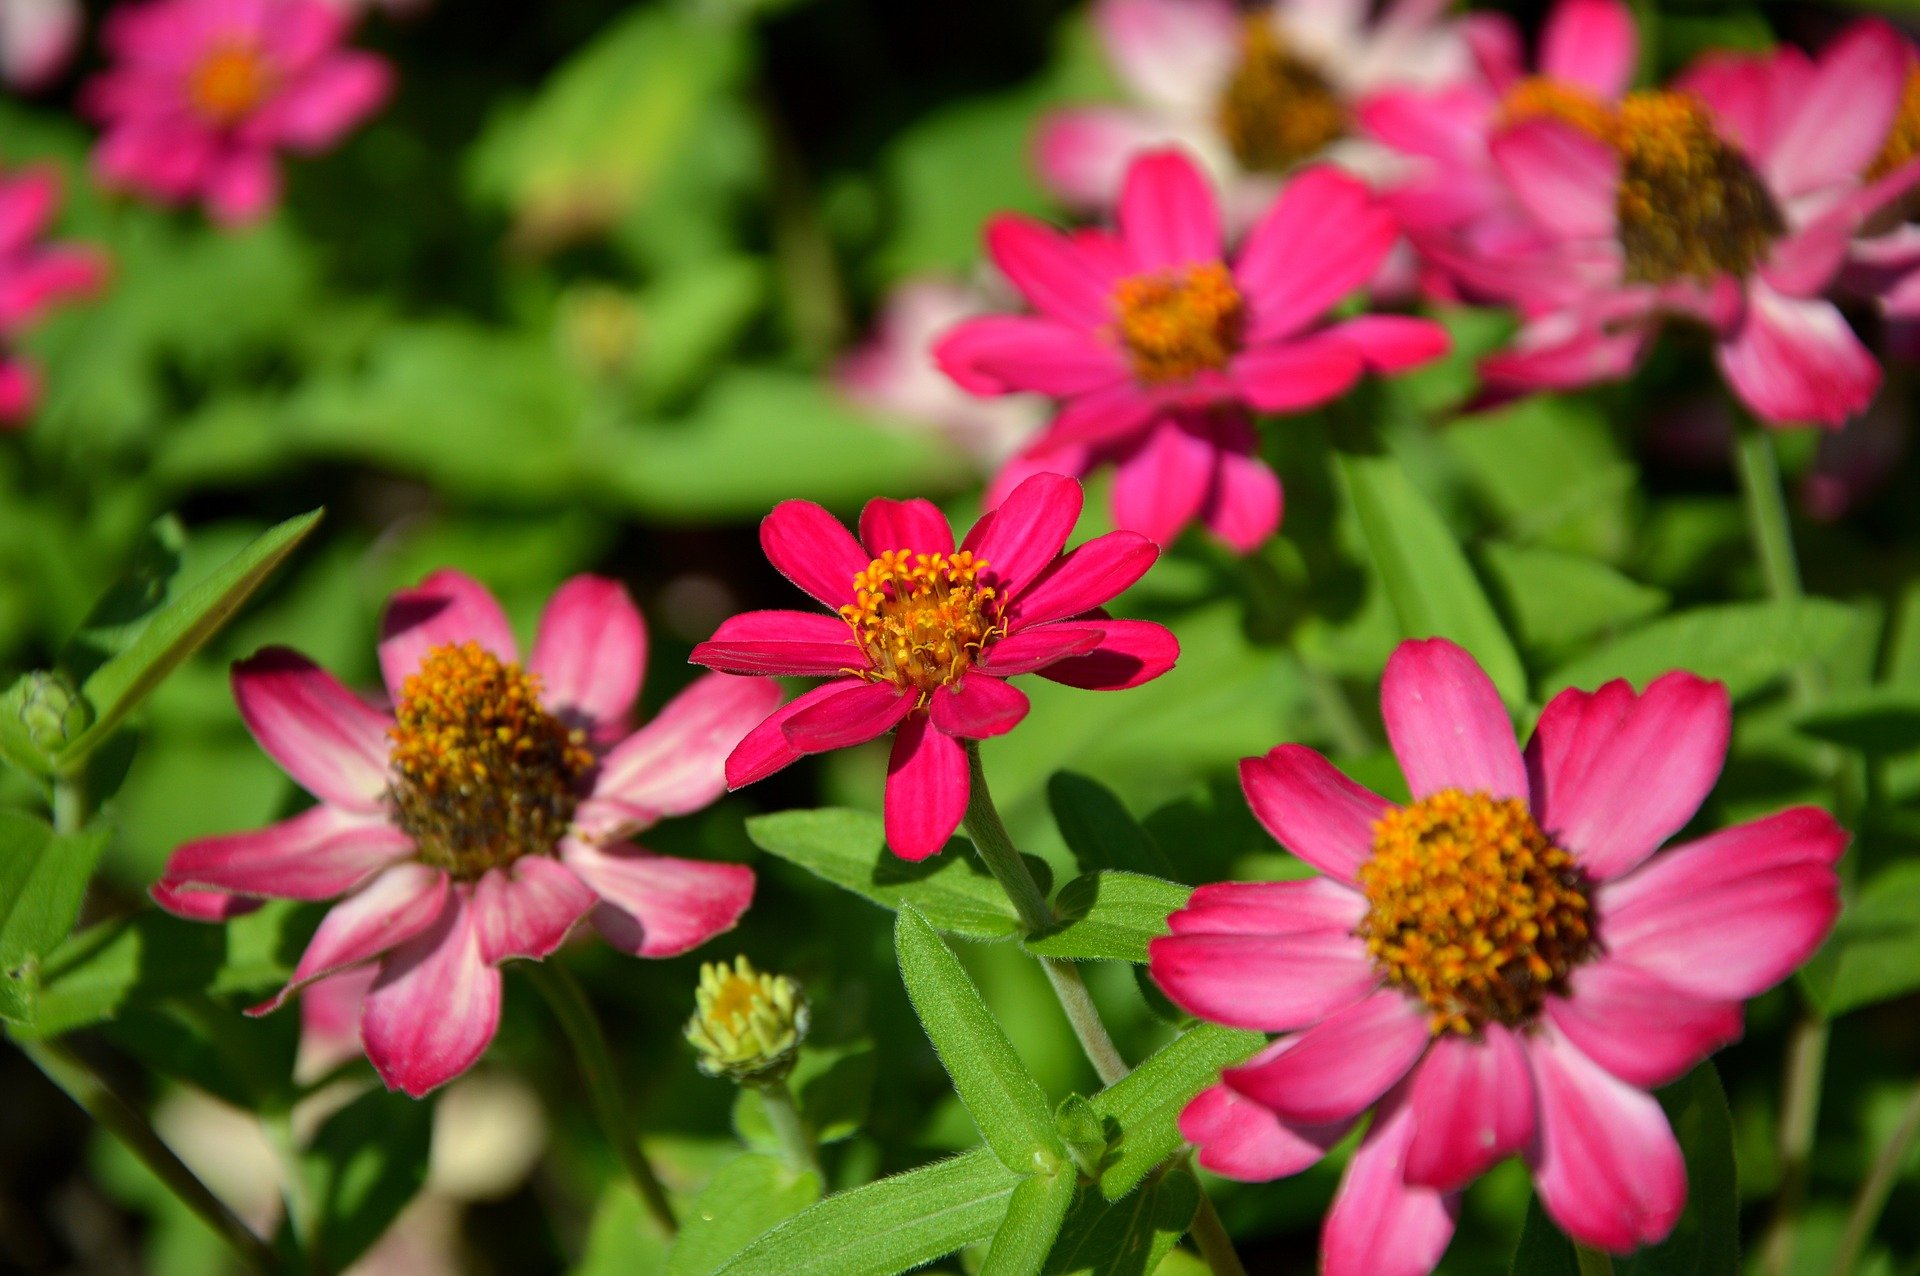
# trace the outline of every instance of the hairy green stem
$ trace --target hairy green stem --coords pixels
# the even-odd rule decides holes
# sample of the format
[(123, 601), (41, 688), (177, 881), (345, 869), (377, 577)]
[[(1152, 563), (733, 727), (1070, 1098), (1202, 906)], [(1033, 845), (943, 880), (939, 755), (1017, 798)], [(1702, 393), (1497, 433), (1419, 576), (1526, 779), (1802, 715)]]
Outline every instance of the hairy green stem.
[(1614, 1268), (1611, 1256), (1604, 1252), (1575, 1244), (1574, 1249), (1580, 1276), (1613, 1276)]
[(152, 1172), (169, 1191), (214, 1231), (249, 1270), (264, 1273), (280, 1270), (274, 1252), (179, 1159), (138, 1110), (122, 1098), (85, 1062), (58, 1041), (18, 1041), (19, 1048), (58, 1087)]
[[(1025, 931), (1035, 933), (1053, 922), (1053, 911), (1011, 839), (991, 797), (977, 741), (966, 742), (970, 773), (970, 796), (964, 824), (981, 857), (1013, 903)], [(1041, 963), (1080, 1045), (1105, 1086), (1113, 1084), (1128, 1075), (1130, 1068), (1113, 1042), (1074, 962), (1040, 957)], [(1245, 1276), (1245, 1270), (1203, 1188), (1192, 1227), (1194, 1239), (1214, 1276)]]
[(571, 974), (553, 961), (526, 964), (526, 974), (546, 1000), (569, 1039), (603, 1130), (657, 1227), (669, 1238), (677, 1234), (678, 1222), (665, 1189), (642, 1150), (632, 1112), (618, 1081), (610, 1050), (586, 994)]
[(788, 1162), (795, 1171), (810, 1171), (825, 1181), (818, 1157), (816, 1140), (799, 1111), (797, 1103), (785, 1078), (781, 1077), (770, 1081), (754, 1083), (762, 1098), (769, 1122)]
[(1861, 1187), (1849, 1214), (1845, 1231), (1831, 1268), (1832, 1276), (1850, 1276), (1873, 1233), (1893, 1188), (1920, 1134), (1920, 1084), (1910, 1094), (1894, 1132), (1876, 1159)]

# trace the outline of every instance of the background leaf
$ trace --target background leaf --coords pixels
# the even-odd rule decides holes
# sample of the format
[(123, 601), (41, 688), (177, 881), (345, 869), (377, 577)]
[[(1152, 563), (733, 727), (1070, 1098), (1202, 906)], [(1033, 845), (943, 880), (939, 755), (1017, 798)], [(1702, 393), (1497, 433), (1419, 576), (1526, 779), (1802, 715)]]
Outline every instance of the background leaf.
[(1086, 874), (1062, 887), (1053, 907), (1061, 919), (1045, 930), (1022, 941), (1026, 950), (1040, 956), (1081, 960), (1102, 959), (1145, 963), (1149, 941), (1168, 932), (1167, 917), (1186, 903), (1192, 889), (1175, 883), (1134, 873), (1109, 871)]

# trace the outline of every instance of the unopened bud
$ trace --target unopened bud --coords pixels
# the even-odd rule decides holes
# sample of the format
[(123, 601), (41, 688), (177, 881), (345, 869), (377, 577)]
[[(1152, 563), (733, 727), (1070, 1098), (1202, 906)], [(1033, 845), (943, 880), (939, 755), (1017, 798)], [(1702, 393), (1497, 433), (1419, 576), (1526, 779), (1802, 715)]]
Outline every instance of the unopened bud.
[(728, 1076), (739, 1082), (766, 1082), (785, 1077), (808, 1030), (809, 1007), (799, 984), (787, 976), (757, 972), (745, 956), (738, 956), (731, 967), (723, 963), (704, 963), (696, 993), (697, 1008), (684, 1033), (697, 1052), (699, 1068), (710, 1076)]
[(57, 753), (91, 723), (91, 713), (88, 704), (68, 677), (59, 671), (35, 671), (26, 676), (19, 715), (33, 744), (47, 754)]

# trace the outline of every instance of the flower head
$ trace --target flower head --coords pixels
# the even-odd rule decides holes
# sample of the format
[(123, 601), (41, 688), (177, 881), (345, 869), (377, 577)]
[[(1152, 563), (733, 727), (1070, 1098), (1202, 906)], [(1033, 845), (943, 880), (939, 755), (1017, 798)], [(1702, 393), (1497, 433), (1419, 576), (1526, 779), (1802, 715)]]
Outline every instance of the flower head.
[(1068, 685), (1099, 690), (1131, 688), (1166, 673), (1179, 653), (1173, 634), (1152, 622), (1113, 619), (1098, 609), (1143, 575), (1157, 557), (1157, 547), (1132, 532), (1108, 533), (1061, 555), (1083, 505), (1080, 484), (1055, 473), (1029, 478), (975, 525), (958, 547), (946, 519), (928, 501), (874, 499), (862, 512), (858, 541), (826, 510), (804, 501), (783, 502), (762, 522), (761, 542), (774, 566), (834, 614), (766, 610), (732, 617), (691, 654), (694, 662), (735, 674), (828, 676), (831, 680), (780, 708), (743, 739), (726, 762), (729, 786), (751, 784), (808, 754), (860, 744), (896, 729), (884, 807), (888, 845), (903, 858), (921, 860), (941, 850), (964, 816), (970, 790), (969, 765), (962, 743), (1011, 731), (1028, 712), (1027, 697), (1004, 679), (1031, 672)]
[(1279, 517), (1278, 485), (1225, 458), (1250, 459), (1232, 418), (1247, 409), (1281, 413), (1315, 407), (1345, 394), (1368, 370), (1397, 373), (1444, 353), (1446, 332), (1426, 319), (1375, 314), (1328, 323), (1327, 311), (1371, 278), (1399, 236), (1395, 219), (1361, 182), (1327, 167), (1311, 169), (1293, 179), (1233, 253), (1229, 255), (1212, 189), (1190, 159), (1175, 150), (1141, 156), (1129, 168), (1115, 233), (1095, 229), (1067, 235), (1027, 219), (1006, 215), (989, 224), (986, 241), (995, 262), (1038, 314), (983, 317), (961, 322), (936, 348), (941, 365), (963, 389), (986, 397), (1031, 390), (1063, 400), (1059, 414), (1021, 460), (1085, 466), (1095, 456), (1131, 455), (1145, 445), (1159, 422), (1178, 418), (1184, 427), (1161, 436), (1160, 448), (1187, 452), (1145, 503), (1145, 526), (1132, 521), (1132, 501), (1115, 510), (1132, 530), (1176, 531), (1206, 503), (1206, 486), (1227, 469), (1237, 471), (1222, 501), (1252, 500), (1260, 507), (1229, 520), (1248, 529)]
[(1787, 977), (1825, 939), (1840, 908), (1834, 865), (1849, 839), (1828, 813), (1805, 806), (1667, 847), (1696, 813), (1720, 773), (1731, 719), (1725, 687), (1675, 671), (1637, 693), (1624, 682), (1555, 696), (1523, 753), (1492, 683), (1463, 649), (1440, 639), (1404, 643), (1389, 661), (1381, 692), (1387, 730), (1413, 796), (1398, 806), (1351, 782), (1316, 752), (1290, 744), (1242, 764), (1242, 782), (1254, 812), (1276, 839), (1322, 873), (1310, 880), (1201, 886), (1150, 949), (1151, 975), (1176, 1003), (1205, 1019), (1283, 1035), (1189, 1104), (1180, 1123), (1208, 1169), (1251, 1181), (1291, 1175), (1318, 1161), (1370, 1108), (1374, 1115), (1324, 1227), (1326, 1276), (1423, 1276), (1446, 1250), (1463, 1188), (1509, 1154), (1525, 1157), (1546, 1212), (1577, 1242), (1619, 1253), (1664, 1238), (1679, 1217), (1687, 1192), (1680, 1149), (1650, 1089), (1673, 1080), (1742, 1031), (1741, 1003)]
[(1392, 87), (1438, 88), (1471, 69), (1463, 25), (1430, 0), (1396, 0), (1372, 18), (1367, 0), (1270, 0), (1242, 9), (1226, 0), (1103, 0), (1093, 10), (1097, 34), (1130, 99), (1129, 105), (1073, 108), (1045, 119), (1034, 149), (1038, 172), (1054, 194), (1083, 211), (1105, 211), (1119, 198), (1129, 163), (1152, 149), (1176, 144), (1192, 152), (1222, 185), (1228, 219), (1236, 228), (1248, 225), (1269, 204), (1283, 177), (1304, 164), (1326, 160), (1376, 180), (1392, 174), (1394, 158), (1356, 128), (1356, 111), (1369, 96)]
[(327, 149), (381, 106), (391, 89), (388, 63), (371, 54), (342, 48), (349, 20), (339, 7), (324, 0), (148, 0), (114, 10), (101, 36), (114, 65), (86, 85), (83, 104), (106, 128), (93, 160), (102, 181), (172, 203), (201, 198), (214, 218), (230, 224), (252, 221), (270, 210), (279, 195), (278, 150), (312, 153)]
[(320, 804), (266, 830), (202, 839), (176, 849), (153, 894), (169, 911), (206, 920), (229, 916), (264, 898), (337, 899), (282, 992), (250, 1013), (267, 1013), (313, 982), (357, 968), (377, 967), (358, 1026), (367, 1054), (388, 1085), (418, 1096), (461, 1073), (482, 1054), (497, 1025), (504, 960), (546, 957), (584, 917), (615, 947), (642, 957), (676, 956), (731, 927), (752, 899), (753, 875), (747, 867), (659, 856), (625, 840), (664, 817), (698, 810), (724, 791), (723, 757), (778, 700), (777, 689), (759, 681), (714, 675), (698, 680), (637, 732), (626, 725), (640, 688), (647, 644), (641, 617), (619, 584), (587, 575), (568, 581), (550, 601), (526, 665), (498, 603), (476, 581), (444, 570), (390, 601), (379, 660), (393, 708), (374, 707), (293, 651), (272, 648), (234, 667), (233, 686), (243, 719), (258, 742)]
[(67, 301), (91, 296), (100, 286), (107, 272), (104, 257), (92, 248), (43, 241), (60, 199), (59, 177), (51, 167), (35, 166), (0, 176), (0, 431), (20, 426), (30, 414), (38, 397), (38, 377), (32, 366), (11, 354), (12, 341), (38, 321), (48, 309)]
[(685, 1035), (697, 1052), (699, 1069), (711, 1076), (724, 1075), (741, 1082), (769, 1081), (786, 1076), (808, 1031), (810, 1010), (800, 985), (790, 977), (757, 971), (743, 954), (730, 967), (724, 963), (703, 963), (696, 993), (696, 1012), (685, 1027)]

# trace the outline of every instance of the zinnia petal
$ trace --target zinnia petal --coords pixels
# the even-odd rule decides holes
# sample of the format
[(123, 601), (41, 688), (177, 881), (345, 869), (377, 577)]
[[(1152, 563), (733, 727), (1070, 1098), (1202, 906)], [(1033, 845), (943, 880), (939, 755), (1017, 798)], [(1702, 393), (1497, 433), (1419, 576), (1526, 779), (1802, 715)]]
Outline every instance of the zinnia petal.
[(1042, 678), (1087, 690), (1121, 690), (1134, 688), (1167, 673), (1179, 659), (1179, 643), (1169, 629), (1150, 621), (1101, 619), (1102, 636), (1099, 645), (1085, 654), (1068, 657), (1036, 670)]
[(886, 841), (894, 853), (910, 861), (922, 860), (942, 850), (964, 817), (970, 793), (969, 766), (965, 749), (954, 737), (934, 728), (925, 715), (915, 715), (902, 722), (890, 756), (884, 802)]
[(305, 657), (284, 648), (269, 648), (232, 667), (231, 684), (240, 716), (259, 745), (300, 785), (322, 801), (355, 811), (376, 812), (387, 787), (390, 717), (366, 703)]
[(481, 1057), (497, 1030), (501, 1000), (501, 973), (483, 959), (464, 888), (456, 888), (434, 925), (390, 953), (366, 1001), (361, 1025), (366, 1054), (387, 1086), (418, 1098), (466, 1071)]
[(1241, 784), (1254, 815), (1281, 845), (1322, 872), (1351, 885), (1358, 869), (1373, 852), (1374, 826), (1391, 805), (1384, 799), (1346, 777), (1321, 754), (1298, 744), (1282, 744), (1260, 759), (1243, 759), (1239, 769)]
[(417, 587), (396, 593), (390, 600), (383, 617), (379, 659), (389, 694), (398, 702), (406, 680), (418, 671), (427, 654), (434, 648), (473, 641), (503, 662), (518, 661), (518, 647), (503, 611), (491, 592), (473, 578), (452, 569), (440, 569), (428, 575)]
[(623, 723), (632, 708), (644, 676), (648, 647), (644, 621), (624, 586), (613, 580), (582, 574), (565, 582), (549, 601), (543, 613), (528, 668), (541, 678), (541, 702), (574, 726), (586, 728)]
[(1534, 1088), (1525, 1052), (1513, 1033), (1499, 1023), (1488, 1023), (1475, 1039), (1448, 1033), (1435, 1040), (1415, 1074), (1408, 1094), (1414, 1129), (1406, 1151), (1406, 1182), (1445, 1192), (1458, 1191), (1501, 1160), (1526, 1148), (1536, 1129)]
[(1120, 531), (1094, 538), (1055, 561), (1010, 602), (1006, 616), (1014, 633), (1033, 625), (1079, 616), (1103, 605), (1136, 583), (1159, 557), (1159, 547), (1136, 532)]
[(596, 894), (558, 860), (537, 855), (524, 857), (507, 866), (486, 871), (474, 886), (470, 906), (483, 960), (496, 965), (511, 958), (542, 959), (557, 949), (575, 924), (595, 905)]
[(1220, 212), (1210, 183), (1194, 162), (1178, 149), (1151, 152), (1133, 161), (1126, 175), (1116, 215), (1122, 237), (1141, 271), (1150, 272), (1221, 260), (1223, 251)]
[(592, 793), (576, 812), (575, 826), (599, 837), (647, 824), (667, 816), (687, 814), (707, 806), (725, 791), (729, 754), (778, 707), (780, 690), (773, 681), (712, 674), (700, 678), (668, 702), (659, 714), (602, 758)]
[(249, 1009), (246, 1013), (256, 1016), (274, 1011), (307, 985), (372, 959), (419, 934), (441, 917), (450, 885), (447, 872), (415, 862), (391, 866), (349, 898), (331, 908), (315, 932), (285, 987), (271, 999)]
[(1246, 1182), (1266, 1181), (1295, 1174), (1319, 1162), (1350, 1128), (1350, 1122), (1327, 1127), (1291, 1127), (1262, 1106), (1219, 1084), (1201, 1091), (1182, 1111), (1179, 1122), (1180, 1135), (1197, 1148), (1199, 1164), (1213, 1173)]
[(1044, 472), (1030, 476), (1011, 492), (1003, 503), (983, 516), (969, 532), (962, 546), (987, 563), (991, 577), (1004, 598), (1015, 598), (1058, 557), (1079, 518), (1084, 498), (1079, 482), (1059, 474)]
[(1411, 1183), (1404, 1175), (1409, 1146), (1414, 1134), (1414, 1114), (1403, 1092), (1380, 1104), (1370, 1129), (1354, 1155), (1323, 1226), (1321, 1276), (1426, 1276), (1436, 1268), (1454, 1232), (1459, 1198)]
[(1545, 1014), (1573, 1045), (1621, 1080), (1646, 1089), (1664, 1085), (1681, 1076), (1704, 1057), (1741, 1036), (1743, 1016), (1738, 1001), (1703, 999), (1681, 990), (1612, 954), (1574, 970), (1567, 995), (1548, 998)]
[(327, 899), (343, 894), (382, 868), (412, 853), (412, 839), (388, 822), (384, 814), (354, 812), (320, 804), (289, 819), (266, 828), (193, 840), (179, 847), (168, 860), (162, 884), (169, 889), (208, 888), (234, 894), (268, 898)]
[(668, 857), (626, 844), (592, 845), (569, 838), (561, 844), (561, 860), (603, 900), (590, 915), (603, 937), (616, 948), (643, 957), (670, 957), (683, 953), (732, 928), (753, 900), (755, 882), (753, 871), (745, 865)]
[(1382, 710), (1392, 747), (1416, 800), (1445, 789), (1484, 793), (1496, 798), (1528, 798), (1528, 776), (1510, 719), (1492, 682), (1470, 654), (1447, 639), (1403, 641), (1389, 659), (1382, 681)]
[(801, 589), (834, 610), (854, 601), (854, 578), (867, 567), (871, 558), (841, 523), (821, 507), (808, 501), (790, 500), (781, 502), (762, 520), (760, 536), (762, 547), (772, 565)]
[(906, 549), (921, 553), (951, 554), (954, 547), (954, 539), (947, 519), (932, 502), (919, 498), (903, 501), (875, 498), (863, 509), (860, 520), (860, 540), (870, 556), (878, 559), (885, 551)]
[(1322, 1125), (1351, 1118), (1379, 1099), (1414, 1067), (1430, 1044), (1429, 1014), (1423, 1004), (1396, 988), (1383, 988), (1295, 1036), (1283, 1038), (1249, 1063), (1224, 1070), (1222, 1078), (1231, 1089), (1264, 1105), (1291, 1123)]
[(966, 739), (984, 739), (1003, 734), (1017, 726), (1030, 709), (1025, 693), (996, 677), (976, 670), (965, 675), (960, 682), (935, 689), (930, 706), (932, 725), (941, 732)]

